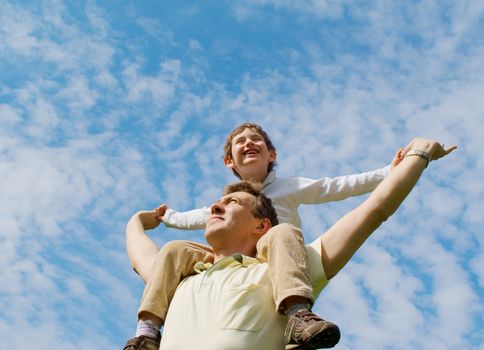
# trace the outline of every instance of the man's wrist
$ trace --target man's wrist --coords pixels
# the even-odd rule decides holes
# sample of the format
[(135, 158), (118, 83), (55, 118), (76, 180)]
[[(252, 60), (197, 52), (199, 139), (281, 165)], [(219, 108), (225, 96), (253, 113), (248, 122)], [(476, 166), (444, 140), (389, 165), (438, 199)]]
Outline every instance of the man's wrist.
[(424, 158), (427, 162), (425, 167), (427, 167), (430, 162), (431, 162), (432, 158), (431, 154), (427, 152), (420, 149), (410, 149), (405, 155), (405, 157), (414, 156), (416, 156)]

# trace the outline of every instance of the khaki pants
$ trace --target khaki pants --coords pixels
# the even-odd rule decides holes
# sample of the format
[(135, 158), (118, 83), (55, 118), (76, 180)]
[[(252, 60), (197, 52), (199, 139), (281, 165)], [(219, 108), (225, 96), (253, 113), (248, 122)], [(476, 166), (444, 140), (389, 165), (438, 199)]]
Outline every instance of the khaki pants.
[[(307, 254), (302, 234), (299, 229), (290, 224), (280, 224), (270, 229), (257, 243), (257, 257), (260, 261), (268, 263), (268, 268), (272, 284), (274, 300), (278, 311), (283, 311), (281, 304), (288, 296), (299, 296), (307, 298), (313, 304), (312, 288), (308, 277)], [(194, 266), (198, 261), (213, 262), (213, 253), (211, 247), (194, 242), (184, 241), (171, 241), (162, 247), (154, 264), (150, 280), (146, 284), (138, 315), (143, 312), (148, 312), (160, 318), (164, 321), (171, 301), (178, 285), (185, 277), (195, 274)]]

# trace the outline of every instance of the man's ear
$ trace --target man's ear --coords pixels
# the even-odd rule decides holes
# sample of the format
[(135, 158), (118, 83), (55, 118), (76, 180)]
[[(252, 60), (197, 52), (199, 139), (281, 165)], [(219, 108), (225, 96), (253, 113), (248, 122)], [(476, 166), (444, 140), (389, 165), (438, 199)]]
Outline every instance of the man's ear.
[(258, 226), (254, 229), (255, 234), (262, 236), (272, 227), (271, 221), (267, 218), (263, 218), (265, 219), (262, 219)]
[(235, 165), (234, 164), (232, 157), (227, 156), (225, 157), (224, 158), (224, 162), (225, 166), (231, 169), (233, 169)]

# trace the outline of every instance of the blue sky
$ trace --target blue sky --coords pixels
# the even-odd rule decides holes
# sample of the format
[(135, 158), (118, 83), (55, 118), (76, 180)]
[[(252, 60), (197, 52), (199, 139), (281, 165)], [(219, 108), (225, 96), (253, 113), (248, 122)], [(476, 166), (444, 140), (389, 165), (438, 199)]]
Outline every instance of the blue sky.
[[(342, 339), (337, 349), (484, 349), (484, 255), (483, 251), (484, 145), (484, 3), (477, 1), (288, 1), (284, 0), (194, 1), (78, 1), (1, 1), (0, 6), (0, 177), (0, 340), (17, 349), (119, 349), (134, 334), (138, 302), (144, 285), (132, 271), (124, 249), (124, 227), (132, 213), (165, 202), (175, 209), (186, 210), (209, 204), (218, 197), (224, 184), (235, 180), (220, 160), (225, 136), (237, 125), (248, 120), (260, 124), (269, 132), (278, 150), (278, 175), (311, 177), (336, 176), (380, 168), (389, 163), (396, 149), (415, 137), (425, 137), (460, 146), (450, 157), (431, 164), (399, 212), (380, 228), (322, 294), (314, 309), (342, 327)], [(365, 197), (301, 209), (305, 237), (312, 240)], [(158, 244), (174, 239), (204, 240), (202, 233), (161, 229), (152, 233)]]

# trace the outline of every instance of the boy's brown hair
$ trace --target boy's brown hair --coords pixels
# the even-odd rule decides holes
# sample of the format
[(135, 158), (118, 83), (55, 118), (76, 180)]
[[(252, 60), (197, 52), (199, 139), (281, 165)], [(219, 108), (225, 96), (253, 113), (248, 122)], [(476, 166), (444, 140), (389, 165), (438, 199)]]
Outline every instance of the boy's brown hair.
[(270, 220), (272, 227), (278, 225), (278, 221), (277, 214), (272, 204), (272, 200), (264, 194), (261, 189), (262, 188), (261, 184), (255, 183), (248, 181), (241, 181), (241, 182), (230, 184), (225, 187), (224, 192), (224, 196), (236, 192), (245, 192), (250, 194), (255, 197), (255, 201), (254, 206), (252, 210), (252, 214), (259, 219), (264, 219), (266, 218)]
[[(239, 134), (243, 132), (246, 128), (253, 129), (259, 133), (263, 138), (266, 145), (269, 151), (274, 151), (276, 154), (276, 149), (267, 133), (264, 131), (260, 125), (253, 123), (244, 123), (234, 129), (228, 136), (225, 143), (224, 148), (224, 158), (228, 158), (232, 159), (232, 142), (235, 137)], [(268, 169), (268, 173), (273, 170), (276, 164), (275, 160), (274, 162), (269, 162)], [(232, 169), (234, 175), (241, 179), (241, 176), (237, 173), (235, 169)]]

